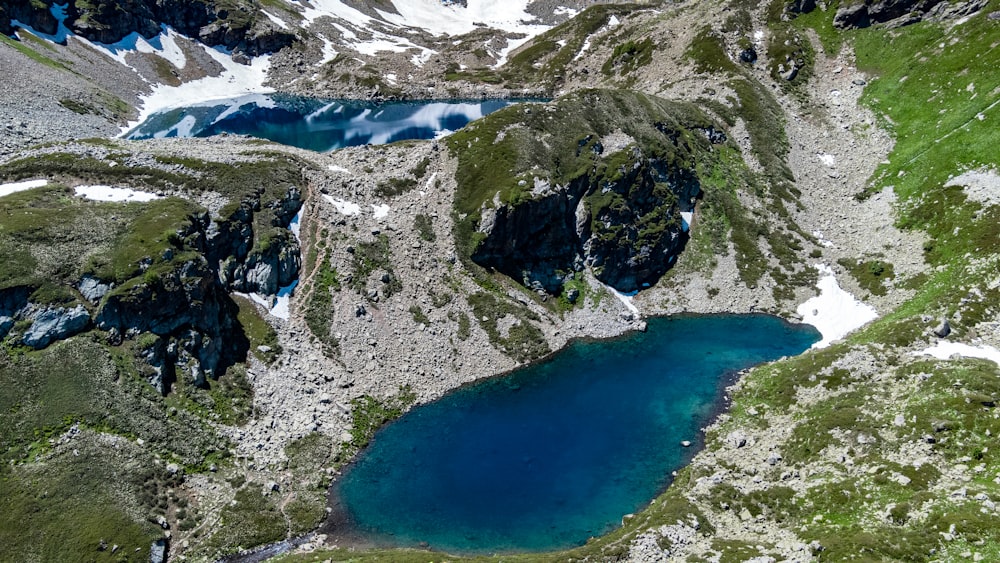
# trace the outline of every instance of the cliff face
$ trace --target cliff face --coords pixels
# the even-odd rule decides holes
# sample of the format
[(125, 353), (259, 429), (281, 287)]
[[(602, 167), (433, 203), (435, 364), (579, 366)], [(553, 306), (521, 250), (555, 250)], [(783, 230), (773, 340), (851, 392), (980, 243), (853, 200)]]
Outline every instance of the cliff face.
[[(150, 39), (160, 33), (163, 24), (210, 46), (221, 46), (233, 51), (237, 55), (254, 56), (277, 51), (293, 43), (295, 35), (276, 26), (248, 1), (224, 2), (212, 0), (117, 0), (110, 2), (91, 2), (83, 0), (70, 0), (65, 7), (67, 16), (65, 23), (73, 32), (89, 40), (105, 44), (116, 43), (133, 32)], [(53, 0), (43, 0), (31, 3), (3, 0), (0, 4), (0, 32), (7, 34), (13, 33), (12, 19), (49, 34), (56, 34), (58, 22), (52, 13)]]
[[(460, 237), (470, 237), (469, 258), (480, 266), (502, 272), (526, 286), (556, 295), (574, 273), (589, 267), (599, 280), (621, 291), (631, 292), (656, 283), (683, 250), (688, 228), (680, 213), (691, 211), (701, 188), (694, 168), (699, 156), (726, 139), (702, 115), (688, 106), (678, 105), (636, 94), (595, 90), (573, 95), (536, 111), (516, 108), (487, 117), (483, 123), (455, 136), (450, 145), (460, 158), (458, 206)], [(487, 163), (498, 163), (504, 169), (481, 173)]]
[[(299, 188), (287, 187), (284, 193), (262, 205), (263, 189), (239, 200), (224, 217), (212, 218), (207, 211), (185, 214), (193, 205), (178, 205), (174, 223), (155, 241), (144, 240), (151, 245), (138, 254), (138, 263), (123, 277), (111, 279), (106, 271), (94, 266), (83, 267), (99, 270), (61, 281), (72, 285), (72, 290), (48, 287), (29, 280), (0, 289), (0, 339), (12, 334), (21, 344), (37, 350), (93, 327), (106, 332), (108, 343), (118, 345), (125, 339), (138, 339), (138, 352), (147, 365), (145, 376), (162, 393), (167, 393), (173, 380), (183, 375), (197, 385), (205, 385), (205, 378), (219, 376), (229, 365), (244, 360), (250, 346), (237, 320), (238, 308), (229, 295), (230, 290), (273, 295), (297, 278), (300, 266), (299, 243), (287, 227), (302, 205)], [(127, 229), (142, 229), (141, 224)]]

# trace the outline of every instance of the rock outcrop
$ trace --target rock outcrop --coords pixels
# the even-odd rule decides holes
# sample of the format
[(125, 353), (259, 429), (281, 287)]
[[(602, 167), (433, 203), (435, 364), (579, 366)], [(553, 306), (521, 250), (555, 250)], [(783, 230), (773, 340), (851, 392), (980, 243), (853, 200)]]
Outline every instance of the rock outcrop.
[(47, 34), (55, 34), (58, 27), (58, 22), (51, 11), (51, 1), (40, 0), (34, 2), (0, 1), (0, 33), (11, 35), (14, 31), (13, 20), (28, 25), (35, 29)]
[(211, 267), (217, 271), (219, 279), (228, 290), (273, 295), (296, 279), (301, 265), (299, 242), (287, 228), (302, 206), (301, 192), (292, 186), (282, 198), (270, 202), (264, 210), (259, 196), (245, 198), (228, 217), (214, 220), (207, 214), (193, 218), (190, 229), (181, 235), (193, 246), (202, 251)]
[(22, 341), (25, 345), (37, 349), (44, 348), (53, 342), (67, 338), (80, 332), (90, 325), (91, 320), (90, 315), (82, 304), (71, 308), (65, 307), (56, 307), (44, 308), (27, 316), (32, 320), (32, 324), (22, 337)]
[[(148, 39), (155, 36), (166, 26), (210, 46), (221, 46), (233, 51), (234, 59), (246, 62), (246, 57), (275, 52), (292, 44), (296, 38), (294, 34), (280, 28), (261, 13), (253, 3), (240, 0), (225, 3), (214, 0), (119, 0), (112, 2), (86, 2), (70, 0), (66, 6), (66, 25), (75, 33), (89, 40), (106, 44), (117, 43), (134, 32)], [(37, 2), (0, 2), (0, 32), (10, 35), (14, 30), (14, 20), (49, 34), (56, 34), (58, 22), (52, 13), (52, 0), (42, 0)]]
[[(470, 204), (464, 222), (472, 230), (467, 236), (475, 241), (468, 258), (480, 266), (502, 272), (526, 286), (557, 295), (574, 273), (588, 267), (600, 281), (627, 293), (655, 284), (673, 263), (688, 238), (687, 226), (680, 213), (691, 211), (701, 188), (694, 166), (700, 155), (710, 152), (712, 144), (726, 141), (725, 135), (693, 108), (631, 93), (594, 90), (576, 94), (535, 111), (518, 108), (487, 117), (482, 124), (456, 137), (449, 146), (459, 155), (460, 207), (467, 191), (482, 194), (474, 215)], [(480, 177), (475, 171), (485, 161), (517, 162), (503, 173), (508, 177)], [(644, 109), (624, 116), (617, 113), (625, 106)]]
[(230, 365), (244, 359), (250, 346), (237, 321), (238, 308), (229, 295), (230, 290), (274, 294), (297, 279), (301, 262), (298, 241), (287, 227), (303, 204), (298, 187), (260, 189), (240, 199), (223, 218), (214, 218), (207, 212), (178, 217), (178, 228), (169, 248), (141, 259), (133, 277), (113, 283), (91, 272), (61, 283), (74, 288), (55, 302), (38, 301), (34, 285), (22, 285), (0, 290), (0, 339), (13, 332), (12, 339), (37, 350), (93, 327), (107, 332), (107, 341), (116, 346), (126, 339), (136, 340), (136, 354), (144, 361), (143, 376), (163, 394), (178, 377), (185, 376), (195, 385), (206, 385), (206, 379), (218, 376)]
[[(835, 27), (843, 29), (862, 28), (877, 24), (885, 24), (894, 27), (915, 23), (925, 19), (947, 19), (971, 14), (977, 12), (989, 3), (985, 0), (970, 0), (955, 2), (949, 2), (941, 0), (867, 0), (841, 6), (835, 14), (833, 22)], [(808, 12), (815, 8), (815, 2), (797, 0), (786, 7), (790, 13)]]

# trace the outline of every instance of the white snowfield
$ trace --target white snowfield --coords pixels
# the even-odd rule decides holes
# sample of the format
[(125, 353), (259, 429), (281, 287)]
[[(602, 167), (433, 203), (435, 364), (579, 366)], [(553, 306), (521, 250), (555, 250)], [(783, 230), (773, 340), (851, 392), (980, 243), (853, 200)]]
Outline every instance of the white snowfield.
[(117, 202), (146, 202), (162, 198), (160, 196), (147, 192), (138, 191), (128, 188), (115, 187), (104, 185), (92, 185), (88, 186), (77, 186), (74, 190), (77, 196), (96, 201)]
[[(306, 26), (323, 17), (332, 18), (334, 27), (341, 31), (340, 44), (363, 54), (374, 56), (381, 52), (416, 52), (410, 60), (420, 67), (437, 52), (412, 42), (408, 37), (417, 28), (436, 36), (465, 34), (485, 26), (521, 36), (510, 40), (498, 54), (498, 66), (502, 65), (510, 52), (552, 26), (534, 23), (536, 18), (525, 11), (532, 0), (468, 0), (467, 6), (435, 0), (392, 0), (396, 13), (376, 9), (381, 19), (374, 18), (337, 0), (305, 0), (296, 3), (289, 0), (290, 10), (301, 10)], [(134, 32), (115, 44), (94, 43), (74, 34), (65, 25), (67, 4), (52, 6), (51, 10), (59, 25), (54, 35), (45, 34), (19, 22), (13, 22), (36, 36), (57, 43), (77, 41), (137, 72), (128, 61), (129, 56), (140, 53), (159, 56), (178, 69), (184, 69), (189, 61), (186, 51), (202, 50), (223, 68), (222, 73), (173, 86), (151, 82), (151, 92), (138, 98), (139, 116), (121, 129), (122, 136), (152, 115), (161, 111), (243, 96), (273, 93), (275, 89), (265, 84), (271, 63), (270, 55), (255, 57), (248, 66), (233, 62), (230, 52), (220, 48), (211, 48), (182, 36), (166, 25), (156, 37), (146, 39)], [(320, 37), (324, 44), (323, 61), (332, 60), (340, 50), (329, 38)], [(289, 22), (270, 12), (263, 14), (280, 28), (289, 29)], [(572, 13), (568, 8), (557, 8), (557, 13)]]
[(524, 33), (530, 35), (536, 35), (547, 30), (548, 26), (530, 23), (536, 17), (526, 12), (530, 1), (526, 0), (468, 0), (466, 8), (456, 3), (446, 4), (438, 0), (392, 0), (398, 14), (394, 14), (377, 10), (384, 20), (402, 26), (417, 27), (435, 35), (462, 35), (473, 31), (484, 24), (488, 27), (515, 33)]
[(328, 195), (323, 195), (324, 199), (335, 207), (336, 210), (340, 213), (347, 216), (358, 215), (361, 213), (361, 209), (360, 205), (346, 200)]
[(984, 359), (992, 361), (1000, 366), (1000, 350), (991, 346), (974, 346), (963, 343), (944, 341), (939, 341), (933, 346), (920, 351), (914, 352), (914, 355), (928, 355), (943, 360), (950, 359), (955, 356)]
[(123, 127), (122, 134), (126, 133), (155, 113), (169, 109), (202, 104), (209, 101), (259, 94), (273, 93), (275, 89), (264, 85), (270, 65), (270, 55), (253, 58), (250, 65), (242, 65), (233, 61), (228, 53), (220, 48), (215, 49), (201, 46), (203, 50), (224, 68), (220, 75), (207, 77), (173, 86), (158, 84), (154, 85), (150, 94), (140, 97), (140, 112), (137, 119)]
[(797, 307), (797, 313), (802, 317), (803, 321), (816, 327), (822, 335), (822, 339), (813, 345), (813, 348), (824, 348), (856, 329), (877, 318), (878, 314), (874, 308), (859, 301), (852, 295), (841, 288), (838, 283), (832, 269), (826, 265), (815, 265), (821, 274), (817, 284), (820, 295), (809, 299)]
[(31, 180), (2, 184), (0, 184), (0, 197), (12, 194), (18, 192), (45, 186), (48, 184), (48, 180), (44, 179), (39, 179), (37, 180)]

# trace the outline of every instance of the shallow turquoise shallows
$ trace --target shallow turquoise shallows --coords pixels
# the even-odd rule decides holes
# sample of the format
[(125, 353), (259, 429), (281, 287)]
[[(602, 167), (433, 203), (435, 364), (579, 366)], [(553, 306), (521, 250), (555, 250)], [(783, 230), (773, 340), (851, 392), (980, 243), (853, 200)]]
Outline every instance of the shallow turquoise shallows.
[(458, 100), (378, 103), (360, 101), (324, 100), (278, 94), (267, 95), (255, 94), (232, 99), (208, 101), (192, 106), (168, 110), (152, 115), (126, 135), (130, 139), (173, 137), (206, 137), (223, 133), (243, 134), (271, 140), (282, 144), (318, 151), (327, 151), (355, 145), (380, 144), (412, 139), (430, 139), (443, 132), (460, 129), (468, 123), (512, 103), (504, 100), (462, 101)]
[(720, 408), (722, 388), (736, 370), (803, 351), (820, 338), (810, 325), (792, 325), (772, 316), (741, 316), (689, 316), (651, 319), (648, 331), (617, 340), (575, 343), (548, 361), (453, 391), (438, 401), (419, 407), (382, 429), (333, 490), (356, 530), (376, 543), (399, 546), (426, 545), (433, 549), (464, 553), (534, 551), (573, 547), (620, 525), (623, 515), (639, 510), (669, 484), (671, 472), (686, 463), (693, 452), (682, 441), (700, 442), (700, 430)]

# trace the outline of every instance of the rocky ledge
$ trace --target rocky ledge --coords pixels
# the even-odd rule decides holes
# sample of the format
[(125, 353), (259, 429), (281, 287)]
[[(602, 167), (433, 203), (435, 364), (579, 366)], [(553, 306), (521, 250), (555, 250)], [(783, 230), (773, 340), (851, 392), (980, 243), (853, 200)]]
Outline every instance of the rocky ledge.
[[(696, 108), (629, 92), (594, 90), (573, 94), (546, 106), (513, 107), (496, 113), (450, 138), (449, 146), (459, 159), (459, 224), (473, 243), (465, 248), (473, 263), (502, 272), (527, 287), (557, 295), (576, 274), (589, 267), (600, 281), (626, 293), (654, 285), (683, 251), (689, 227), (682, 214), (692, 211), (701, 189), (695, 166), (711, 153), (713, 144), (724, 143), (727, 137)], [(508, 165), (497, 171), (493, 162)], [(637, 108), (624, 115), (623, 108)]]

